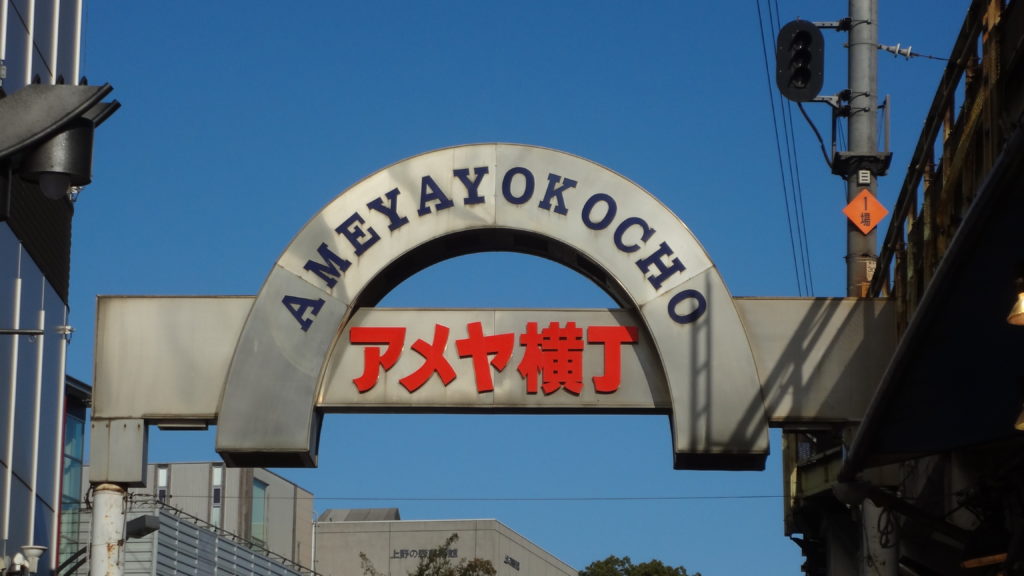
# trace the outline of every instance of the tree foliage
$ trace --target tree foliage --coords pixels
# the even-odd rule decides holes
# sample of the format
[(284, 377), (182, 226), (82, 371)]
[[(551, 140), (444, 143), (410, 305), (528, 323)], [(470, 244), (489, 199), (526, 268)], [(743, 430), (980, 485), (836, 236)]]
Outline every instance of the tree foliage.
[(593, 562), (580, 572), (578, 576), (700, 576), (700, 572), (690, 575), (683, 566), (675, 567), (667, 565), (658, 560), (652, 560), (638, 564), (634, 564), (628, 555), (621, 558), (612, 555), (605, 559)]
[[(454, 563), (448, 552), (458, 539), (458, 535), (453, 533), (442, 544), (430, 551), (426, 557), (421, 556), (417, 566), (408, 576), (495, 576), (497, 572), (490, 560), (475, 558), (470, 560), (464, 559)], [(386, 574), (377, 570), (367, 556), (361, 552), (362, 568), (365, 576), (386, 576)]]

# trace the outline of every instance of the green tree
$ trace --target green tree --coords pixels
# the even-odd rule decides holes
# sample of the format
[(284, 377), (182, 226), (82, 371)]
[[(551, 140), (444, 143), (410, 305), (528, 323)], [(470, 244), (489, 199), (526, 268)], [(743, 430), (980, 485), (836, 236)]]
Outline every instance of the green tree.
[(577, 574), (581, 576), (702, 576), (698, 573), (690, 575), (683, 566), (675, 567), (666, 565), (657, 559), (634, 565), (628, 555), (622, 558), (612, 555), (605, 559), (593, 562)]
[[(497, 572), (490, 560), (475, 558), (471, 560), (463, 559), (454, 563), (449, 555), (449, 550), (458, 539), (458, 535), (453, 533), (444, 543), (430, 551), (426, 557), (421, 556), (417, 566), (408, 576), (495, 576)], [(359, 552), (365, 576), (387, 576), (376, 569), (365, 553)]]

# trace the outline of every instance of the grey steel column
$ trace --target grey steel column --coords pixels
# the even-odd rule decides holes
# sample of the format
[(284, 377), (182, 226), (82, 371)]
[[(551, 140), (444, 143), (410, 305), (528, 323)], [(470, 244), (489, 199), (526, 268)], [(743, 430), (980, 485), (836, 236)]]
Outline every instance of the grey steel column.
[[(878, 157), (877, 104), (878, 100), (877, 75), (878, 19), (877, 0), (849, 0), (850, 25), (848, 85), (850, 90), (849, 151), (853, 161), (847, 173), (847, 202), (851, 202), (864, 188), (876, 196), (877, 184), (877, 163), (865, 159)], [(898, 551), (894, 541), (884, 542), (878, 527), (884, 511), (866, 498), (861, 505), (862, 536), (859, 573), (863, 576), (896, 576), (898, 572)], [(847, 295), (853, 297), (865, 297), (876, 267), (877, 228), (865, 235), (851, 222), (847, 222), (848, 248), (847, 259)], [(870, 170), (870, 183), (864, 185), (857, 180), (860, 170)], [(895, 528), (887, 538), (895, 540)]]
[[(847, 174), (847, 202), (852, 201), (862, 189), (868, 188), (874, 196), (876, 189), (877, 175), (869, 162), (861, 163), (856, 160), (857, 156), (872, 157), (877, 155), (877, 53), (878, 37), (876, 0), (849, 0), (849, 13), (851, 27), (849, 33), (849, 56), (848, 85), (850, 93), (849, 140), (848, 149), (853, 161)], [(853, 297), (865, 297), (877, 259), (876, 249), (877, 237), (876, 229), (865, 235), (851, 222), (847, 222), (847, 295)], [(858, 184), (857, 174), (860, 169), (872, 169), (870, 185)]]

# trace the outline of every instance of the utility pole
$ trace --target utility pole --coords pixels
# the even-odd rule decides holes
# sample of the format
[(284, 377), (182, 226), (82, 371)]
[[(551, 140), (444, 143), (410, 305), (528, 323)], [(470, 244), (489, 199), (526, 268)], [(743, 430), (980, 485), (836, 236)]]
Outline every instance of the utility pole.
[[(877, 0), (849, 0), (848, 82), (849, 104), (848, 128), (849, 140), (848, 151), (838, 153), (833, 167), (835, 172), (845, 178), (847, 183), (847, 203), (853, 202), (865, 190), (874, 198), (876, 194), (878, 177), (886, 173), (891, 155), (878, 150), (878, 126), (877, 118), (879, 95), (877, 85), (878, 22)], [(865, 233), (852, 222), (847, 221), (847, 296), (852, 297), (865, 297), (875, 270), (877, 259), (877, 227)]]
[[(849, 0), (848, 82), (849, 96), (849, 113), (848, 124), (849, 144), (844, 174), (847, 184), (847, 202), (854, 202), (866, 189), (873, 198), (876, 194), (878, 176), (885, 174), (889, 159), (888, 154), (881, 154), (878, 149), (877, 103), (879, 99), (877, 75), (878, 25), (877, 0)], [(866, 498), (861, 505), (861, 548), (859, 571), (860, 575), (896, 576), (898, 572), (898, 558), (895, 543), (895, 523), (889, 520), (893, 532), (886, 536), (882, 527), (886, 525), (885, 511)], [(877, 226), (865, 233), (852, 222), (847, 220), (847, 296), (852, 297), (866, 297), (877, 263)]]
[[(891, 158), (887, 143), (884, 152), (878, 149), (878, 101), (877, 75), (878, 23), (877, 0), (849, 0), (848, 17), (842, 21), (814, 23), (800, 20), (788, 22), (778, 33), (776, 49), (776, 81), (783, 97), (796, 102), (827, 102), (833, 109), (833, 133), (837, 116), (848, 117), (848, 150), (832, 153), (831, 171), (846, 180), (847, 248), (847, 297), (866, 298), (877, 264), (877, 220), (884, 216), (885, 210), (876, 200), (877, 178), (886, 174)], [(896, 525), (889, 512), (869, 499), (860, 501), (860, 537), (859, 556), (855, 559), (848, 555), (847, 545), (842, 545), (831, 535), (849, 533), (848, 517), (834, 516), (825, 520), (828, 551), (827, 572), (830, 576), (846, 576), (858, 573), (863, 576), (896, 576), (898, 572), (898, 549), (896, 545)], [(835, 96), (819, 97), (824, 69), (823, 44), (820, 28), (829, 28), (848, 32), (848, 88)], [(844, 432), (852, 432), (853, 425)]]

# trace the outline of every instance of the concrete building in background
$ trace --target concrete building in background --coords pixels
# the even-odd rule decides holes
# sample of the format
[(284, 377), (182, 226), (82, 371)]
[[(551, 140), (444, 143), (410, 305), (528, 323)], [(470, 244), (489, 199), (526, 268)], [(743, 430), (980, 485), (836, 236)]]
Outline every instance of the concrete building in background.
[(316, 546), (314, 568), (317, 573), (327, 575), (363, 575), (361, 553), (367, 557), (378, 571), (389, 576), (403, 576), (412, 572), (423, 557), (439, 547), (454, 533), (458, 538), (449, 550), (449, 557), (455, 562), (477, 558), (490, 560), (500, 576), (575, 576), (577, 571), (498, 521), (490, 519), (402, 521), (396, 508), (381, 509), (329, 510), (320, 515), (315, 525)]
[[(218, 462), (192, 463), (150, 464), (147, 469), (147, 483), (145, 488), (132, 489), (129, 494), (128, 522), (148, 515), (154, 532), (140, 536), (141, 540), (135, 541), (129, 536), (125, 560), (125, 573), (190, 573), (178, 565), (182, 562), (211, 567), (222, 564), (225, 560), (216, 556), (216, 546), (203, 553), (199, 547), (200, 538), (212, 544), (220, 539), (222, 547), (232, 543), (245, 552), (245, 563), (279, 564), (296, 573), (309, 571), (300, 567), (312, 565), (313, 494), (265, 469), (229, 468)], [(146, 571), (167, 559), (180, 558), (164, 564), (158, 572)], [(87, 518), (81, 525), (86, 537), (90, 526)], [(193, 535), (180, 539), (183, 530)], [(241, 552), (235, 551), (228, 555), (234, 559)]]
[[(125, 547), (121, 562), (125, 574), (170, 575), (204, 573), (252, 574), (290, 576), (317, 574), (325, 576), (359, 576), (364, 574), (360, 553), (364, 553), (382, 574), (404, 576), (413, 571), (419, 561), (455, 533), (458, 538), (448, 553), (453, 562), (478, 558), (489, 560), (502, 576), (576, 576), (574, 569), (494, 519), (402, 521), (398, 508), (327, 510), (313, 521), (313, 494), (265, 469), (229, 468), (218, 462), (150, 464), (147, 469), (147, 486), (129, 491)], [(60, 574), (88, 574), (83, 549), (81, 554), (67, 562)], [(78, 516), (79, 540), (87, 541), (92, 513), (84, 509)], [(81, 501), (88, 501), (87, 493), (83, 491)]]

